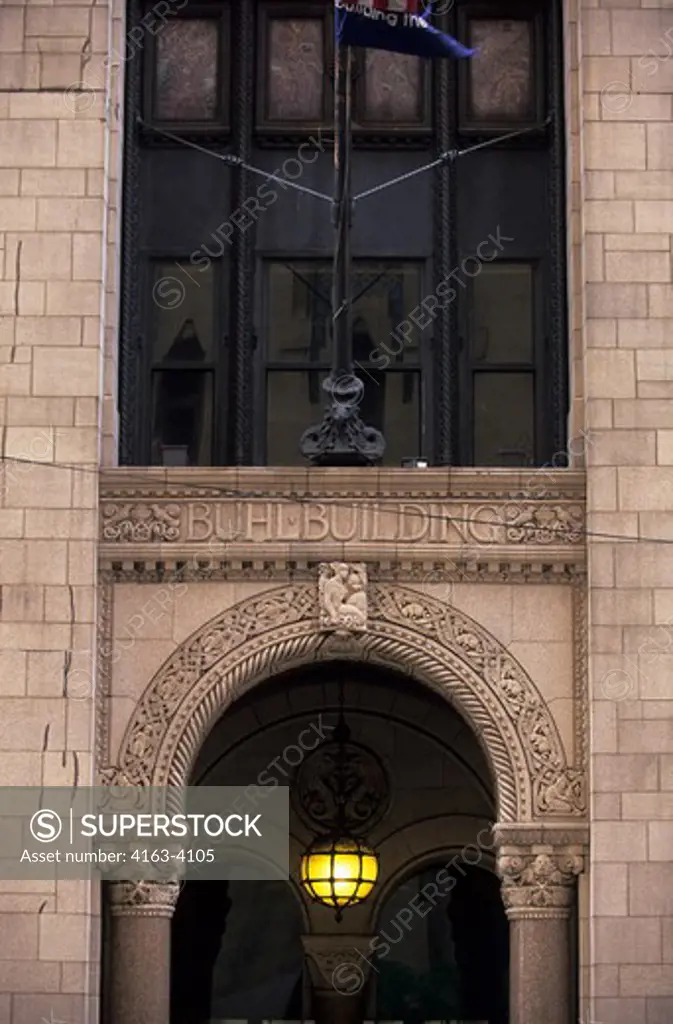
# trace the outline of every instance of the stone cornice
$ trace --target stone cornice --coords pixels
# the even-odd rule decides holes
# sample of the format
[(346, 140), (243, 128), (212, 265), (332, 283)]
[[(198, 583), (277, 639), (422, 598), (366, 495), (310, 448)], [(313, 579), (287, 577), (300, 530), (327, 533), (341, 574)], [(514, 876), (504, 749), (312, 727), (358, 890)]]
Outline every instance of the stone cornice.
[(475, 573), (491, 577), (502, 571), (514, 576), (524, 568), (533, 573), (578, 574), (584, 563), (584, 475), (575, 471), (440, 469), (416, 470), (323, 470), (247, 468), (241, 469), (122, 469), (103, 471), (101, 482), (101, 568), (121, 574), (142, 565), (149, 574), (179, 570), (191, 579), (232, 578), (246, 572), (264, 576), (275, 570), (286, 573), (290, 565), (299, 570), (333, 557), (379, 564), (384, 568), (410, 562), (438, 572), (458, 572), (462, 580)]

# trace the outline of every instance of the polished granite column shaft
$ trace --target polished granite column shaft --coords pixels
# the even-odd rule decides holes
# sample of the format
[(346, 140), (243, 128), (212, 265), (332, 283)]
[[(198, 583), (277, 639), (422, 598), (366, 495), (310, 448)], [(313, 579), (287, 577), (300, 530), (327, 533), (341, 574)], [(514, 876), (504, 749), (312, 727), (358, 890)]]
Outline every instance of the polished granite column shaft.
[(174, 882), (114, 882), (109, 885), (111, 920), (110, 990), (111, 1024), (168, 1024), (170, 1017), (170, 960), (171, 920), (177, 901), (180, 886)]
[(502, 882), (503, 900), (510, 924), (510, 1024), (573, 1024), (571, 1001), (573, 988), (570, 937), (570, 918), (576, 892), (576, 876), (582, 871), (583, 859), (577, 849), (537, 844), (526, 849), (516, 846), (500, 847), (497, 865)]
[(542, 915), (538, 917), (527, 916), (510, 918), (510, 1024), (565, 1024), (574, 1024), (571, 1014), (571, 966), (568, 916), (550, 916)]

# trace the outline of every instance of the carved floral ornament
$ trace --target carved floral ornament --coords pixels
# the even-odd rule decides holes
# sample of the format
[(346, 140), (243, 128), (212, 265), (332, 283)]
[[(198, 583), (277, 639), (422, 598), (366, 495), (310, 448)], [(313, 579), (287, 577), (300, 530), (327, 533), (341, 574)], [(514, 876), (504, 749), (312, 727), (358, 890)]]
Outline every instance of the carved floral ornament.
[(502, 882), (501, 887), (504, 905), (510, 918), (540, 916), (567, 916), (573, 903), (575, 878), (583, 871), (583, 857), (580, 848), (550, 848), (534, 849), (502, 848), (497, 860), (497, 870)]
[(523, 822), (546, 817), (580, 817), (586, 814), (585, 775), (575, 766), (569, 765), (558, 730), (544, 699), (519, 663), (491, 634), (469, 617), (437, 599), (402, 586), (369, 585), (367, 595), (367, 631), (347, 634), (321, 632), (319, 591), (314, 583), (280, 586), (237, 603), (199, 629), (180, 646), (156, 674), (135, 707), (114, 764), (100, 765), (101, 780), (107, 785), (186, 786), (197, 750), (224, 709), (258, 681), (318, 659), (351, 658), (402, 671), (435, 689), (456, 706), (478, 736), (489, 758), (497, 789), (499, 821)]
[(181, 888), (179, 881), (116, 881), (109, 885), (109, 901), (112, 914), (118, 916), (169, 917), (173, 914)]

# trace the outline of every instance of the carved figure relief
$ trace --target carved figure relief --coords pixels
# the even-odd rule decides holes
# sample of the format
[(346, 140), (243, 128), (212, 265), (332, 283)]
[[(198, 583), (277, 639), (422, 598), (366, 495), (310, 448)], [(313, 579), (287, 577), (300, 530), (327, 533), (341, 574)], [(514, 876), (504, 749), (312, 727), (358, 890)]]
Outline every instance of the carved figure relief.
[(322, 629), (353, 631), (364, 631), (367, 627), (367, 619), (366, 566), (362, 563), (353, 564), (341, 563), (324, 563), (320, 565), (319, 586), (320, 608), (320, 624)]

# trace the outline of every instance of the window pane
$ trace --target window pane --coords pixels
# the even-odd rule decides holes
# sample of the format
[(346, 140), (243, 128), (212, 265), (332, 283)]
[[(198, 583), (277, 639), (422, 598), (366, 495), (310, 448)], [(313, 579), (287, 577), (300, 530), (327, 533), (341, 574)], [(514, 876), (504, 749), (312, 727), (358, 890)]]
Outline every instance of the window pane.
[(353, 293), (355, 297), (364, 292), (353, 305), (353, 357), (359, 364), (372, 361), (379, 367), (397, 363), (417, 363), (419, 358), (419, 347), (423, 333), (409, 317), (412, 312), (423, 323), (423, 313), (417, 309), (421, 300), (421, 274), (419, 265), (373, 265), (366, 270), (360, 267), (353, 272)]
[(365, 81), (365, 108), (367, 120), (379, 122), (401, 123), (418, 122), (422, 119), (421, 88), (421, 65), (418, 57), (379, 50), (366, 50)]
[(480, 120), (497, 119), (524, 119), (532, 116), (533, 98), (532, 22), (523, 20), (507, 20), (475, 19), (471, 22), (471, 42), (479, 51), (479, 59), (470, 62), (472, 116)]
[(160, 119), (170, 121), (210, 121), (217, 115), (217, 88), (218, 22), (212, 19), (194, 19), (178, 18), (165, 23), (157, 33), (156, 52), (155, 115)]
[(213, 278), (212, 265), (202, 272), (191, 267), (183, 269), (181, 264), (176, 262), (155, 264), (152, 297), (155, 309), (155, 329), (153, 341), (153, 362), (201, 362), (213, 360)]
[[(267, 465), (304, 465), (305, 461), (299, 453), (299, 441), (305, 429), (322, 421), (326, 395), (321, 386), (327, 372), (287, 371), (270, 371), (267, 377)], [(403, 458), (420, 456), (420, 374), (416, 372), (391, 372), (373, 371), (359, 374), (365, 386), (363, 401), (360, 407), (360, 414), (364, 423), (383, 431), (386, 441), (385, 465), (399, 466)]]
[(532, 373), (479, 373), (474, 376), (474, 465), (479, 466), (524, 466), (534, 464), (534, 378)]
[[(374, 362), (379, 367), (393, 363), (413, 363), (418, 361), (421, 331), (408, 316), (414, 310), (418, 319), (423, 315), (416, 310), (421, 300), (421, 273), (419, 265), (391, 265), (368, 263), (366, 268), (361, 266), (353, 270), (353, 356), (360, 363)], [(329, 364), (331, 357), (331, 303), (332, 271), (329, 264), (292, 262), (293, 269), (273, 262), (269, 267), (268, 361), (273, 362), (320, 362)]]
[(269, 66), (267, 92), (267, 107), (269, 119), (276, 121), (322, 121), (324, 72), (323, 43), (324, 22), (321, 18), (303, 19), (271, 18), (268, 23), (269, 41)]
[(331, 305), (332, 272), (327, 264), (307, 263), (293, 263), (294, 273), (288, 267), (274, 263), (269, 266), (268, 360), (272, 362), (330, 362)]
[(533, 282), (532, 267), (520, 264), (494, 264), (482, 266), (481, 272), (473, 281), (473, 324), (472, 353), (474, 361), (496, 363), (533, 362)]
[(152, 465), (212, 465), (213, 376), (209, 371), (176, 371), (156, 371), (153, 376)]

